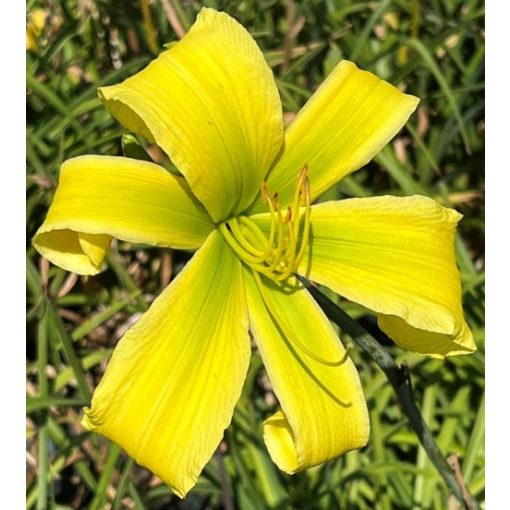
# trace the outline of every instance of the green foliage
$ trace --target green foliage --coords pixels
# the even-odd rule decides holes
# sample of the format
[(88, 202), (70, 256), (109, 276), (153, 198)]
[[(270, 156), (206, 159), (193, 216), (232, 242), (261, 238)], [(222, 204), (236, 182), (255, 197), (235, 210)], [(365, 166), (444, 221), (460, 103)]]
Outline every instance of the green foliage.
[[(121, 154), (122, 129), (100, 104), (95, 91), (99, 85), (118, 82), (142, 68), (160, 50), (190, 26), (202, 4), (229, 12), (252, 32), (274, 71), (286, 112), (290, 115), (300, 108), (340, 58), (349, 59), (422, 99), (419, 109), (396, 139), (366, 167), (346, 179), (324, 198), (355, 196), (425, 194), (464, 213), (457, 242), (458, 261), (463, 283), (465, 312), (480, 350), (476, 354), (439, 362), (403, 352), (382, 339), (398, 361), (408, 365), (417, 404), (443, 453), (459, 466), (458, 476), (484, 507), (484, 265), (483, 242), (484, 54), (484, 12), (482, 0), (383, 1), (313, 0), (298, 2), (280, 0), (134, 1), (28, 0), (27, 24), (37, 9), (44, 9), (45, 25), (27, 54), (27, 231), (29, 240), (42, 222), (56, 186), (59, 166), (67, 158), (86, 153)], [(371, 416), (372, 434), (368, 446), (329, 463), (291, 477), (280, 472), (270, 460), (262, 440), (261, 423), (276, 407), (260, 358), (255, 352), (242, 396), (224, 440), (185, 503), (172, 496), (168, 488), (105, 439), (87, 433), (79, 424), (81, 408), (99, 381), (113, 347), (134, 316), (142, 313), (187, 261), (187, 254), (123, 243), (115, 243), (104, 272), (91, 279), (76, 277), (43, 261), (27, 243), (28, 344), (27, 427), (28, 459), (27, 508), (120, 508), (361, 509), (446, 509), (450, 493), (424, 452), (406, 420), (388, 380), (371, 359), (357, 348), (352, 356), (360, 373)], [(342, 302), (342, 308), (380, 339), (373, 317), (359, 306)], [(132, 138), (124, 138), (124, 150), (144, 152)], [(159, 156), (153, 149), (144, 146), (152, 158)]]

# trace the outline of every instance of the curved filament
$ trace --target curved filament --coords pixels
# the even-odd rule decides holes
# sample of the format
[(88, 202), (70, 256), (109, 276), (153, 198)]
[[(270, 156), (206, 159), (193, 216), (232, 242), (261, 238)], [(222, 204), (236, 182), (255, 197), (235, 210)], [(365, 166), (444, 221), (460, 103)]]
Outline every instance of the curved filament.
[(298, 176), (293, 204), (282, 213), (277, 194), (271, 195), (265, 181), (261, 186), (261, 193), (269, 208), (271, 224), (268, 238), (253, 220), (245, 216), (231, 219), (218, 226), (227, 242), (238, 256), (255, 271), (264, 275), (276, 281), (286, 280), (298, 267), (305, 253), (308, 244), (310, 228), (311, 196), (308, 177), (308, 166), (304, 165)]

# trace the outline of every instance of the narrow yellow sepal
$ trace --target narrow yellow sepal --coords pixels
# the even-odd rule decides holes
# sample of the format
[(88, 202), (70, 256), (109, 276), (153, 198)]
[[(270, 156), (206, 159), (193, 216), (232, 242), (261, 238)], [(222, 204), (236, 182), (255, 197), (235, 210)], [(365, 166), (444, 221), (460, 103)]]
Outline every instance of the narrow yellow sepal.
[(216, 449), (230, 421), (246, 375), (251, 351), (248, 333), (248, 320), (241, 264), (216, 230), (171, 284), (154, 302), (151, 307), (118, 343), (102, 381), (95, 391), (90, 409), (86, 408), (82, 425), (113, 440), (140, 464), (154, 472), (182, 498), (194, 486), (201, 471)]
[(364, 446), (369, 438), (369, 419), (358, 373), (327, 318), (306, 290), (293, 277), (286, 283), (290, 286), (282, 286), (263, 277), (254, 276), (250, 269), (245, 269), (245, 282), (251, 330), (261, 354), (274, 390), (282, 409), (264, 422), (264, 439), (274, 462), (284, 471), (291, 474), (334, 458), (347, 451)]
[[(303, 165), (308, 164), (312, 200), (316, 199), (333, 185), (349, 174), (365, 165), (390, 141), (406, 122), (417, 106), (419, 99), (403, 93), (393, 86), (369, 72), (361, 70), (354, 64), (348, 61), (341, 61), (300, 111), (286, 131), (283, 153), (270, 172), (267, 182), (270, 189), (278, 191), (281, 207), (291, 205), (295, 179)], [(259, 198), (248, 211), (253, 214), (265, 211), (263, 200)]]
[(105, 156), (81, 156), (67, 161), (62, 165), (57, 189), (46, 219), (35, 235), (33, 242), (37, 250), (52, 262), (67, 270), (83, 274), (97, 274), (100, 270), (112, 237), (133, 242), (185, 249), (198, 248), (215, 226), (203, 207), (192, 195), (184, 179), (174, 176), (161, 167), (152, 163), (125, 158)]

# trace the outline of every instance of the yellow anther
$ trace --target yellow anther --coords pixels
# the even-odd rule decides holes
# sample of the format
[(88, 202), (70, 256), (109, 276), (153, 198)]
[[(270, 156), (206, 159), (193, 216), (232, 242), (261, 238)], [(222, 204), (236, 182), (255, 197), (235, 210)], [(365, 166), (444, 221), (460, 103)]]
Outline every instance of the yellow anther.
[(266, 182), (263, 182), (261, 185), (261, 193), (264, 199), (268, 204), (272, 204), (272, 201), (268, 187)]
[(311, 194), (309, 185), (309, 181), (308, 177), (305, 177), (304, 182), (304, 202), (305, 208), (301, 244), (299, 251), (297, 255), (295, 263), (296, 267), (298, 267), (304, 255), (309, 241), (310, 225), (311, 203)]
[(279, 198), (278, 193), (274, 193), (272, 199), (272, 203), (275, 211), (277, 211), (280, 209), (279, 204)]
[(261, 194), (269, 209), (271, 225), (268, 238), (253, 219), (243, 216), (231, 219), (218, 227), (223, 234), (226, 241), (242, 260), (255, 271), (264, 275), (276, 281), (286, 280), (298, 267), (305, 253), (309, 239), (311, 204), (311, 198), (308, 177), (308, 166), (304, 165), (297, 178), (296, 187), (293, 203), (287, 207), (284, 214), (280, 206), (278, 193), (271, 194), (265, 182), (261, 184)]

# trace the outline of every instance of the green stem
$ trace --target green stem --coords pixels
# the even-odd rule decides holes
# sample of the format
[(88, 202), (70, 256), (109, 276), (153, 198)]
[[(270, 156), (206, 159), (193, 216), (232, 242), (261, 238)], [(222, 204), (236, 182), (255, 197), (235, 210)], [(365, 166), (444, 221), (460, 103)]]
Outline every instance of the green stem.
[(234, 510), (235, 508), (234, 504), (230, 490), (230, 486), (229, 479), (222, 453), (218, 449), (215, 456), (218, 464), (218, 468), (219, 472), (223, 498), (223, 502), (225, 510)]
[(478, 455), (483, 447), (485, 427), (485, 395), (484, 393), (480, 406), (466, 451), (463, 466), (463, 476), (468, 485), (471, 481)]
[(414, 401), (413, 395), (408, 372), (405, 366), (398, 366), (394, 359), (386, 351), (373, 336), (349, 316), (319, 290), (306, 280), (299, 278), (312, 295), (329, 319), (340, 327), (342, 331), (348, 334), (377, 364), (384, 372), (395, 392), (412, 429), (413, 429), (431, 461), (455, 496), (467, 510), (478, 510), (478, 505), (469, 492), (464, 496), (461, 487), (423, 419)]
[(90, 510), (96, 510), (105, 508), (107, 499), (107, 492), (112, 474), (115, 469), (118, 459), (121, 453), (121, 448), (114, 443), (110, 443), (108, 457), (97, 485), (96, 493), (92, 502), (90, 505)]
[(89, 401), (90, 397), (90, 393), (86, 381), (80, 358), (78, 356), (74, 348), (72, 340), (65, 328), (61, 318), (56, 310), (48, 304), (49, 322), (52, 330), (59, 340), (61, 346), (69, 364), (72, 368), (77, 382), (78, 390), (82, 399)]
[(126, 462), (126, 463), (122, 471), (115, 498), (113, 505), (112, 510), (120, 510), (122, 506), (122, 500), (128, 488), (131, 472), (134, 465), (134, 462), (130, 457)]
[[(38, 475), (37, 486), (38, 490), (37, 503), (37, 510), (46, 510), (48, 502), (47, 488), (48, 484), (48, 469), (49, 465), (48, 454), (48, 410), (46, 409), (43, 414), (43, 421), (39, 428), (38, 435)], [(46, 373), (46, 369), (48, 360), (47, 312), (45, 307), (42, 308), (42, 316), (38, 328), (37, 345), (38, 367), (38, 376), (39, 394), (40, 398), (46, 398), (48, 395), (48, 381)]]

